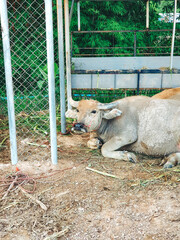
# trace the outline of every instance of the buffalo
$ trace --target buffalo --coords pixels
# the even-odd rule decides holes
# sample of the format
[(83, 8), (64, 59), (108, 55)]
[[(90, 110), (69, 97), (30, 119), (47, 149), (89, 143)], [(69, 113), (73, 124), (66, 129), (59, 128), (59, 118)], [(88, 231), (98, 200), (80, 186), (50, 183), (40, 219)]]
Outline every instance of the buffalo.
[(134, 162), (138, 161), (134, 153), (142, 153), (151, 156), (164, 156), (164, 168), (170, 168), (180, 163), (180, 106), (179, 101), (167, 99), (155, 99), (143, 96), (133, 96), (131, 97), (127, 97), (111, 103), (102, 104), (95, 100), (87, 100), (75, 101), (71, 99), (70, 102), (75, 109), (66, 111), (66, 117), (72, 118), (76, 118), (77, 122), (74, 126), (74, 130), (81, 132), (95, 132), (99, 138), (103, 143), (101, 150), (103, 156), (105, 157)]

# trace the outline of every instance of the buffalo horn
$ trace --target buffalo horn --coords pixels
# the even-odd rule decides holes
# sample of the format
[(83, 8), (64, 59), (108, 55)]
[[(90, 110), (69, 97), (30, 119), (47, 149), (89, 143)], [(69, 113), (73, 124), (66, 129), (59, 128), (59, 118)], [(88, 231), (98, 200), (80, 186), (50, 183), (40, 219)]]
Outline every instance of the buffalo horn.
[(70, 105), (73, 107), (77, 108), (79, 103), (79, 101), (74, 101), (71, 97), (70, 99)]
[(105, 104), (99, 103), (98, 105), (98, 109), (102, 110), (106, 110), (111, 109), (117, 106), (118, 104), (118, 102), (112, 102), (114, 103), (109, 103)]

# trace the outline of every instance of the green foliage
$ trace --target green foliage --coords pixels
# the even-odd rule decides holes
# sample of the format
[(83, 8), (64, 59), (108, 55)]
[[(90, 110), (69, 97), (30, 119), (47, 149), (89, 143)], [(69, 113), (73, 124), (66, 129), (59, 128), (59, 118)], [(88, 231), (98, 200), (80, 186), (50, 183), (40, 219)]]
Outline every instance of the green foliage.
[[(44, 67), (39, 67), (39, 71), (40, 71), (42, 75), (44, 80), (41, 80), (37, 81), (37, 85), (40, 90), (42, 89), (44, 84), (47, 83), (48, 83), (48, 68), (46, 64)], [(58, 75), (59, 71), (58, 66), (55, 62), (54, 65), (54, 76), (56, 85), (56, 86), (58, 89), (59, 81), (57, 81), (56, 80), (58, 80)]]
[[(142, 30), (146, 28), (146, 1), (140, 0), (135, 1), (103, 2), (93, 2), (85, 1), (81, 2), (81, 31), (104, 30)], [(134, 53), (133, 46), (134, 48), (134, 33), (105, 33), (101, 34), (99, 33), (73, 34), (73, 52), (74, 56), (93, 56), (97, 55), (104, 56), (109, 55), (114, 56), (118, 55), (125, 56), (127, 55), (132, 56)], [(140, 55), (146, 54), (151, 55), (170, 55), (170, 48), (164, 48), (164, 46), (171, 46), (171, 32), (155, 32), (141, 33), (137, 32), (137, 45), (139, 48), (136, 53)], [(150, 29), (172, 29), (172, 23), (166, 23), (158, 21), (160, 11), (161, 12), (169, 11), (173, 12), (172, 1), (150, 1)], [(71, 30), (77, 31), (77, 14), (74, 14), (71, 24)], [(175, 46), (178, 45), (178, 39), (176, 39)], [(75, 6), (74, 13), (76, 13), (76, 4)], [(174, 53), (178, 54), (177, 48)], [(149, 49), (145, 49), (145, 47), (150, 47)], [(170, 6), (167, 10), (166, 6)], [(176, 28), (180, 28), (178, 24)], [(168, 34), (169, 38), (166, 38)], [(156, 49), (152, 48), (156, 46)]]
[[(95, 99), (103, 103), (106, 103), (114, 101), (118, 99), (130, 96), (137, 95), (137, 90), (131, 89), (114, 89), (110, 90), (100, 89), (90, 89), (86, 90), (82, 89), (78, 90), (74, 89), (72, 92), (73, 98), (75, 100), (88, 99)], [(152, 96), (163, 90), (161, 89), (149, 89), (145, 90), (139, 90), (139, 95)]]

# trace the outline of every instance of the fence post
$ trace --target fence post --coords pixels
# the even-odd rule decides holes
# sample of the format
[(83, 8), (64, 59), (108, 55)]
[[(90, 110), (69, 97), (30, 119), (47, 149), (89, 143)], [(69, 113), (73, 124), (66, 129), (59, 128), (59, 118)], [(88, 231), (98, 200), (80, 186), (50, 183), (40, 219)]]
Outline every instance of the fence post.
[(136, 50), (137, 46), (136, 35), (136, 30), (134, 33), (134, 56), (136, 56)]
[(82, 30), (81, 29), (80, 18), (80, 1), (78, 1), (77, 4), (77, 11), (78, 17), (77, 15), (78, 19), (78, 31)]
[(58, 33), (58, 39), (59, 57), (59, 71), (60, 85), (60, 89), (61, 113), (61, 131), (63, 134), (66, 133), (66, 126), (65, 109), (65, 88), (64, 71), (64, 47), (63, 30), (63, 15), (62, 0), (57, 0), (57, 15)]
[(69, 20), (71, 24), (72, 14), (73, 16), (74, 3), (75, 0), (72, 0), (71, 6)]
[(141, 70), (138, 70), (137, 75), (137, 95), (139, 95), (139, 91), (140, 83), (140, 76)]
[(146, 29), (149, 29), (149, 0), (147, 0), (146, 5)]
[(72, 108), (69, 101), (71, 96), (71, 69), (70, 52), (70, 45), (69, 22), (69, 2), (68, 0), (64, 0), (64, 5), (65, 21), (65, 36), (66, 52), (66, 70), (67, 86), (67, 91), (68, 105), (68, 109), (70, 109)]
[(71, 59), (73, 56), (73, 52), (72, 41), (73, 33), (71, 31)]
[(172, 69), (173, 61), (174, 45), (175, 37), (176, 21), (176, 17), (177, 5), (177, 0), (174, 0), (174, 12), (173, 21), (174, 19), (173, 24), (173, 28), (172, 37), (171, 52), (170, 67), (170, 69)]
[(8, 24), (8, 20), (7, 7), (6, 0), (1, 0), (0, 3), (0, 12), (1, 22), (2, 36), (3, 42), (4, 62), (5, 69), (6, 87), (7, 97), (8, 111), (9, 129), (10, 139), (11, 157), (11, 161), (13, 165), (17, 164), (18, 160), (17, 153), (16, 131), (15, 119), (14, 100), (13, 86), (12, 75), (11, 57), (10, 48), (9, 29)]
[(46, 27), (46, 33), (47, 51), (47, 55), (48, 75), (48, 80), (49, 100), (49, 105), (50, 123), (50, 127), (51, 147), (51, 156), (52, 162), (53, 164), (57, 164), (57, 143), (56, 124), (56, 114), (55, 95), (55, 87), (54, 68), (54, 55), (53, 36), (53, 26), (52, 7), (52, 0), (45, 0), (45, 7)]

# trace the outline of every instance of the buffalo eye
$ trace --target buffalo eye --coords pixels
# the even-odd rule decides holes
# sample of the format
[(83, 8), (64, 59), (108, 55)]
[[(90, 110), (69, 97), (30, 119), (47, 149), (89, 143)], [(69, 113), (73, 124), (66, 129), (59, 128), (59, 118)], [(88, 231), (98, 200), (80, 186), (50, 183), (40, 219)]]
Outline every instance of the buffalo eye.
[(90, 112), (94, 114), (96, 113), (96, 110), (94, 110), (92, 111)]

